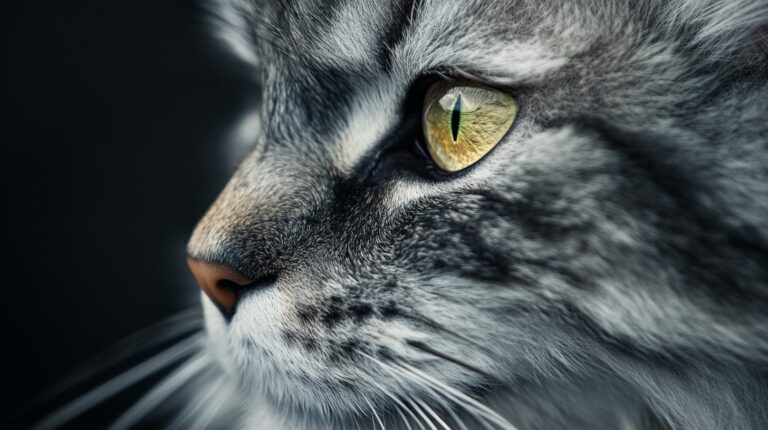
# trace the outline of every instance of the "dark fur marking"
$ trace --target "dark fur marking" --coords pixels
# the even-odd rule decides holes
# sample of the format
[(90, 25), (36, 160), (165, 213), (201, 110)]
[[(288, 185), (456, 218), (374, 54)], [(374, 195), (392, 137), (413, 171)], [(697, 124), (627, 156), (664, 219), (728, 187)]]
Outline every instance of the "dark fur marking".
[(350, 360), (354, 357), (356, 352), (360, 347), (360, 342), (356, 340), (348, 340), (339, 344), (338, 346), (331, 355), (332, 359)]
[(319, 309), (315, 306), (311, 305), (301, 305), (297, 310), (297, 315), (302, 322), (306, 324), (309, 324), (317, 321), (321, 313)]
[(376, 352), (378, 357), (382, 359), (385, 362), (395, 362), (399, 359), (398, 358), (397, 354), (393, 353), (388, 347), (383, 346), (378, 348)]
[(392, 48), (398, 44), (403, 38), (411, 22), (410, 18), (412, 14), (415, 20), (419, 10), (420, 0), (401, 0), (398, 5), (389, 21), (388, 27), (381, 41), (379, 49), (376, 55), (377, 61), (385, 71), (390, 71), (393, 65), (392, 52)]
[(314, 338), (293, 330), (282, 330), (280, 334), (282, 338), (288, 346), (293, 347), (300, 346), (304, 348), (308, 351), (315, 351), (319, 349), (319, 346), (317, 342)]
[(329, 303), (327, 308), (323, 314), (322, 320), (328, 327), (332, 327), (339, 323), (343, 319), (344, 311), (342, 305), (342, 299), (337, 296), (332, 296)]
[(391, 319), (396, 317), (400, 315), (400, 309), (395, 300), (388, 300), (387, 303), (379, 307), (379, 312), (384, 319)]
[(366, 319), (373, 315), (373, 307), (368, 303), (362, 302), (351, 304), (348, 309), (354, 318), (357, 322), (361, 322)]

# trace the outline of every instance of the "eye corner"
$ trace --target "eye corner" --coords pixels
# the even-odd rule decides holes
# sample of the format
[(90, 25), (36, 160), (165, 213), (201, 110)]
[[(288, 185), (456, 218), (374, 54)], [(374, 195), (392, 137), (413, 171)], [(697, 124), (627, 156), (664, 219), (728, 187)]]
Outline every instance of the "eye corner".
[(418, 113), (422, 112), (425, 97), (434, 84), (438, 82), (443, 78), (434, 72), (428, 72), (417, 77), (409, 86), (402, 104), (402, 111), (404, 115)]

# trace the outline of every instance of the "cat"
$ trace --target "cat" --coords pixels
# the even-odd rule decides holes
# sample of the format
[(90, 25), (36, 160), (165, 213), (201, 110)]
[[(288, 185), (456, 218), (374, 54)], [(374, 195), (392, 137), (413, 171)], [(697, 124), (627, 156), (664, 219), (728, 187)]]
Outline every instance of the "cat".
[[(551, 0), (277, 1), (221, 0), (211, 3), (215, 33), (260, 84), (259, 131), (245, 160), (195, 230), (188, 245), (191, 266), (201, 284), (206, 336), (195, 341), (201, 352), (176, 373), (194, 381), (187, 416), (206, 417), (190, 427), (265, 429), (767, 429), (768, 423), (768, 2), (757, 0)], [(116, 429), (135, 424), (142, 414), (124, 415)]]

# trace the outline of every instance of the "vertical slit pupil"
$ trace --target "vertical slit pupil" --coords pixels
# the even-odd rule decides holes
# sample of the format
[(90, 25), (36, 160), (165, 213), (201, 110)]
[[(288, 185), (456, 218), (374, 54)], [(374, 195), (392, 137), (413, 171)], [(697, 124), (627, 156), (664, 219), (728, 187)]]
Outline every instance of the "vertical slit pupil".
[(453, 141), (456, 142), (458, 137), (461, 115), (461, 95), (457, 96), (451, 115), (451, 130)]

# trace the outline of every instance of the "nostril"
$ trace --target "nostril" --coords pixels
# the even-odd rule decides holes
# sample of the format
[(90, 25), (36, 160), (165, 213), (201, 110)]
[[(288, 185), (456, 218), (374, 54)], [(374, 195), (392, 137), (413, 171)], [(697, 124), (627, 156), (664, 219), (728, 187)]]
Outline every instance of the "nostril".
[(249, 284), (241, 285), (236, 283), (232, 281), (224, 279), (217, 281), (217, 287), (223, 289), (234, 291), (237, 291), (247, 286)]
[(275, 277), (264, 277), (260, 278), (255, 282), (243, 275), (233, 267), (223, 264), (211, 262), (193, 258), (188, 258), (188, 264), (194, 276), (202, 289), (205, 293), (222, 312), (225, 316), (230, 317), (233, 315), (239, 295), (243, 291), (249, 289), (262, 287), (268, 284), (270, 278), (274, 281)]
[(270, 285), (275, 283), (277, 279), (277, 275), (267, 275), (246, 284), (241, 284), (228, 279), (222, 279), (218, 281), (217, 286), (219, 288), (229, 290), (235, 292), (246, 290), (258, 289), (270, 286)]

